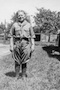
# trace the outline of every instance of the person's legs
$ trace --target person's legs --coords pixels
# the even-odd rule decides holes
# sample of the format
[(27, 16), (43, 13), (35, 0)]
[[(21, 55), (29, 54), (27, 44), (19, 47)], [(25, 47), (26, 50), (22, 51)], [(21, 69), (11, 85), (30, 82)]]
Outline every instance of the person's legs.
[(23, 63), (25, 64), (22, 64), (22, 75), (26, 77), (27, 77), (26, 71), (27, 69), (27, 63)]
[(16, 60), (15, 62), (15, 69), (16, 77), (18, 78), (19, 77), (20, 69), (20, 65)]

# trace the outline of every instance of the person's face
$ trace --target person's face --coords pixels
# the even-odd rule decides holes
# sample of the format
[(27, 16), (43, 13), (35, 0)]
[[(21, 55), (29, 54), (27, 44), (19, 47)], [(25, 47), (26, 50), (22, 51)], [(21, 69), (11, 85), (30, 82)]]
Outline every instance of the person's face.
[(18, 21), (23, 22), (25, 18), (25, 14), (22, 12), (18, 12)]

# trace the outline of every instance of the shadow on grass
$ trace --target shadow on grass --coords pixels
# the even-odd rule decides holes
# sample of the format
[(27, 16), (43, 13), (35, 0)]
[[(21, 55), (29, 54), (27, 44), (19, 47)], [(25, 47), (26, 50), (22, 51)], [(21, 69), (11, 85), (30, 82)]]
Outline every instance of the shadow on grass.
[[(56, 53), (60, 53), (59, 47), (51, 45), (49, 46), (42, 47), (44, 51), (45, 50), (46, 51), (49, 57), (57, 58), (60, 62), (60, 55)], [(53, 54), (53, 51), (56, 52), (58, 52)]]
[[(5, 73), (6, 76), (11, 77), (16, 77), (16, 73), (13, 71)], [(19, 76), (22, 76), (22, 73), (19, 73)]]
[(5, 75), (11, 77), (15, 77), (16, 75), (17, 74), (13, 71), (5, 73)]

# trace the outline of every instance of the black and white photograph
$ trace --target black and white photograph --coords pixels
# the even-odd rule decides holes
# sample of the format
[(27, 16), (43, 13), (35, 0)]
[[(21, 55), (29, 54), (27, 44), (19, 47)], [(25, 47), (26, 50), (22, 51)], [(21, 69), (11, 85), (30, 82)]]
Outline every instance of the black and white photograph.
[(60, 0), (0, 0), (0, 90), (60, 90)]

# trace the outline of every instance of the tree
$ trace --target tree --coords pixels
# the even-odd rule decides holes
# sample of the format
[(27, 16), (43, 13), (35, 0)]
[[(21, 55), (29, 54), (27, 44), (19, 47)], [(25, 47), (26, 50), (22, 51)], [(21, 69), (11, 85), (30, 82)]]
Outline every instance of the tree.
[(4, 25), (1, 21), (0, 28), (0, 33), (4, 33), (4, 31), (6, 28), (5, 23)]
[(16, 13), (14, 13), (11, 19), (14, 23), (15, 22), (18, 20), (18, 14)]
[(35, 33), (40, 33), (40, 27), (36, 26), (34, 26), (33, 29)]
[[(49, 9), (47, 10), (43, 8), (40, 9), (36, 9), (38, 10), (38, 13), (36, 13), (35, 17), (34, 17), (36, 25), (41, 28), (40, 29), (40, 30), (45, 33), (56, 33), (58, 29), (58, 22), (60, 26), (60, 19), (59, 19), (60, 17), (59, 18), (56, 16), (60, 15), (56, 12), (54, 10), (53, 12), (50, 10)], [(59, 20), (59, 22), (57, 21)]]

